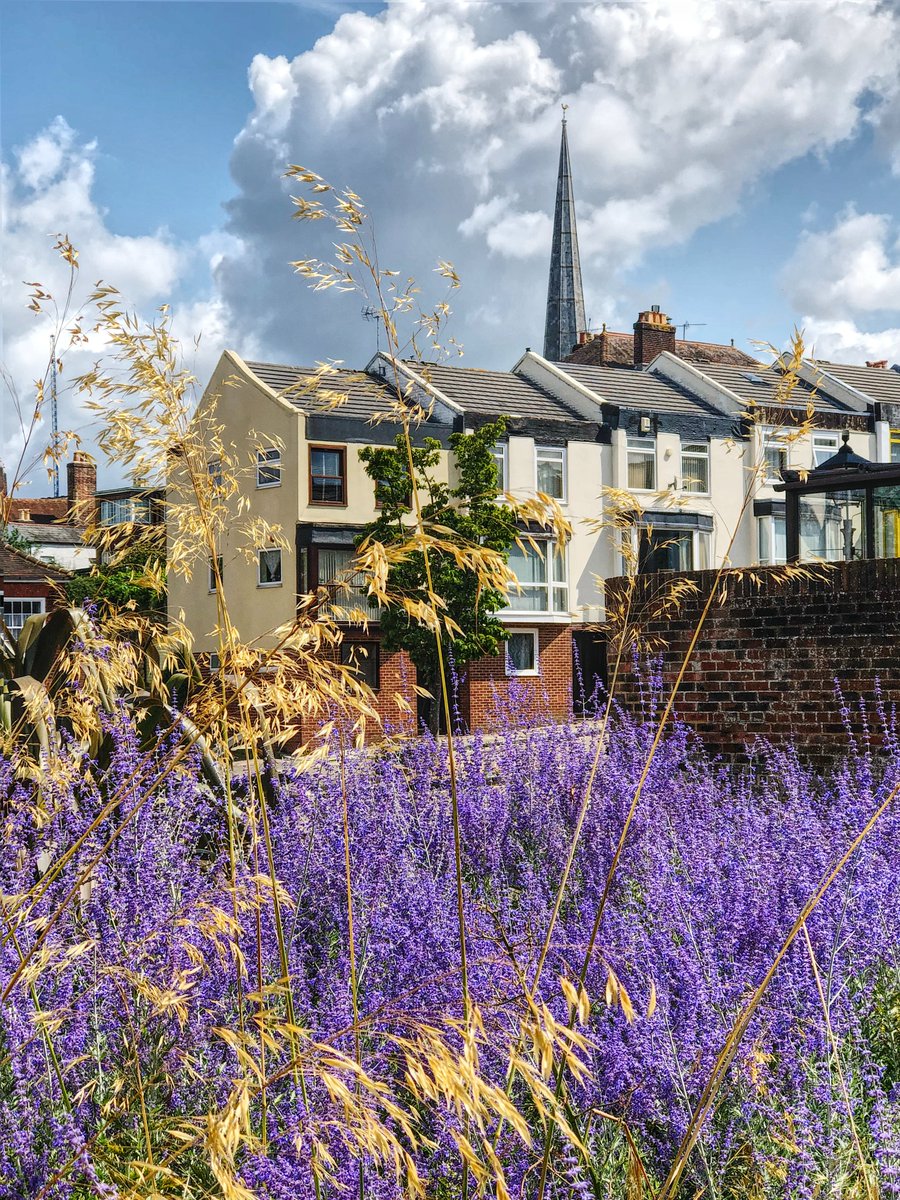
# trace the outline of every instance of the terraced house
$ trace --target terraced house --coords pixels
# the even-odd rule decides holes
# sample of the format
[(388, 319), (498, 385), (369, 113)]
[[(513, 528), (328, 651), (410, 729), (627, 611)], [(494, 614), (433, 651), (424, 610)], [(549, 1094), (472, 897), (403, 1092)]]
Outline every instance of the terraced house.
[[(549, 360), (529, 349), (508, 373), (445, 365), (400, 364), (401, 377), (431, 414), (417, 435), (435, 437), (445, 448), (453, 431), (473, 429), (504, 414), (508, 433), (497, 449), (498, 486), (520, 499), (542, 492), (558, 501), (574, 528), (564, 555), (539, 544), (537, 553), (514, 548), (510, 561), (520, 583), (503, 616), (511, 635), (507, 655), (473, 664), (462, 687), (461, 710), (473, 727), (485, 723), (495, 697), (513, 676), (544, 697), (551, 712), (562, 716), (573, 704), (573, 643), (589, 678), (603, 675), (603, 601), (599, 581), (622, 574), (628, 556), (613, 536), (595, 527), (609, 511), (611, 490), (629, 493), (636, 505), (631, 540), (639, 571), (704, 569), (721, 563), (770, 565), (785, 561), (785, 499), (776, 489), (783, 469), (811, 469), (836, 453), (846, 431), (851, 449), (861, 458), (889, 461), (900, 445), (900, 372), (879, 368), (805, 362), (788, 406), (779, 401), (780, 366), (685, 362), (674, 341), (646, 366), (631, 369)], [(346, 403), (327, 411), (306, 387), (314, 369), (245, 361), (227, 351), (206, 392), (218, 398), (217, 417), (237, 451), (262, 445), (246, 495), (251, 510), (288, 532), (291, 549), (260, 548), (255, 564), (246, 562), (228, 533), (218, 551), (233, 618), (244, 638), (263, 638), (293, 618), (298, 596), (349, 577), (361, 600), (360, 581), (352, 579), (354, 543), (364, 525), (376, 517), (374, 490), (358, 457), (362, 446), (392, 443), (396, 428), (373, 420), (391, 405), (391, 365), (377, 354), (361, 373), (341, 371), (327, 381), (328, 389), (346, 393)], [(403, 656), (380, 651), (377, 612), (369, 627), (347, 626), (344, 653), (349, 659), (355, 642), (366, 643), (365, 670), (390, 711), (395, 691), (409, 691), (414, 672)], [(216, 598), (212, 576), (171, 583), (171, 612), (183, 610), (201, 649), (213, 649)], [(814, 430), (801, 440), (790, 431), (813, 411)], [(754, 473), (760, 460), (769, 467), (762, 478)], [(823, 558), (836, 556), (823, 542)]]

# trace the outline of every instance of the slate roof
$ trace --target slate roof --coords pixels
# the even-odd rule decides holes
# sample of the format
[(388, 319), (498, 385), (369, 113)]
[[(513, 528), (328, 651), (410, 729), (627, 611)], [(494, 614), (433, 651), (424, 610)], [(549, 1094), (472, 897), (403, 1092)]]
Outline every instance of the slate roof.
[[(780, 406), (783, 402), (779, 399), (778, 388), (781, 377), (780, 373), (771, 367), (763, 367), (757, 364), (756, 369), (741, 369), (720, 364), (706, 364), (700, 368), (706, 377), (723, 385), (743, 400), (752, 401), (764, 406)], [(792, 393), (790, 403), (787, 407), (790, 411), (805, 410), (811, 397), (815, 411), (840, 414), (865, 412), (864, 406), (851, 407), (818, 391), (812, 396), (812, 388), (800, 380)]]
[[(340, 368), (323, 376), (316, 390), (304, 391), (304, 386), (310, 387), (317, 373), (315, 367), (293, 366), (248, 361), (247, 366), (255, 376), (278, 394), (284, 394), (286, 400), (308, 413), (329, 413), (333, 415), (368, 420), (377, 414), (387, 412), (396, 394), (387, 382), (375, 376)], [(330, 407), (328, 393), (346, 394), (346, 400), (334, 408)]]
[(443, 364), (425, 364), (409, 362), (405, 365), (432, 383), (436, 389), (466, 412), (492, 417), (504, 415), (545, 420), (583, 421), (576, 411), (534, 383), (510, 372), (487, 370)]
[(626, 371), (613, 367), (601, 367), (565, 362), (557, 365), (561, 370), (605, 400), (622, 408), (652, 412), (682, 413), (722, 419), (723, 413), (682, 386), (660, 376), (643, 371)]
[(34, 544), (39, 543), (49, 545), (79, 545), (84, 542), (86, 531), (83, 527), (61, 523), (19, 522), (11, 522), (9, 527), (17, 531), (30, 542)]
[[(900, 372), (896, 369), (875, 368), (857, 365), (835, 363), (825, 360), (811, 360), (812, 366), (833, 376), (840, 381), (854, 388), (875, 400), (896, 404), (900, 402)], [(827, 391), (827, 380), (822, 380), (821, 389)]]
[(71, 573), (61, 568), (53, 566), (15, 548), (0, 540), (0, 580), (24, 580), (42, 582), (49, 580), (60, 581), (70, 578)]
[[(568, 358), (568, 362), (577, 364), (634, 368), (634, 334), (629, 332), (603, 331), (577, 347)], [(672, 353), (685, 361), (697, 364), (710, 363), (720, 363), (746, 368), (753, 368), (758, 365), (755, 359), (737, 347), (718, 344), (676, 339)]]

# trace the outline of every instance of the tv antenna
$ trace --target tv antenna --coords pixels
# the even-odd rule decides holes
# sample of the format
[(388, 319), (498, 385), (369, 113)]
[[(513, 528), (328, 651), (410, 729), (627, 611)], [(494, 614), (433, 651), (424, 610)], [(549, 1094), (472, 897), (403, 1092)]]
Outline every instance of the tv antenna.
[(360, 312), (364, 320), (376, 322), (376, 352), (380, 352), (380, 330), (384, 317), (380, 309), (370, 306), (364, 306)]
[(684, 322), (675, 327), (682, 329), (682, 340), (685, 340), (687, 328), (705, 327), (707, 323), (703, 322)]

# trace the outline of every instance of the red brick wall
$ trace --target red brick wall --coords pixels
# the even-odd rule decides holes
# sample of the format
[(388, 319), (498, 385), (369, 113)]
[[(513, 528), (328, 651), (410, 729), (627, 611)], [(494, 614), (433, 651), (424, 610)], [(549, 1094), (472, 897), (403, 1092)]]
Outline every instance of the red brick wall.
[[(702, 630), (674, 708), (713, 751), (739, 756), (759, 736), (779, 745), (796, 744), (806, 755), (826, 759), (841, 753), (848, 743), (834, 686), (836, 678), (851, 707), (851, 724), (859, 734), (864, 729), (857, 698), (875, 699), (877, 683), (887, 704), (900, 704), (900, 560), (875, 560), (841, 564), (818, 580), (777, 581), (778, 568), (757, 568), (758, 586), (748, 577), (729, 579), (727, 599), (713, 606)], [(648, 625), (647, 632), (667, 645), (661, 653), (666, 684), (672, 686), (714, 579), (714, 571), (688, 575), (699, 584), (699, 594), (682, 603), (678, 611)], [(617, 695), (633, 711), (639, 708), (638, 680), (628, 672)], [(639, 580), (649, 594), (677, 578), (667, 573)], [(607, 582), (607, 595), (623, 586), (622, 581)]]
[(539, 627), (540, 676), (507, 677), (505, 654), (487, 657), (466, 665), (459, 695), (459, 707), (465, 725), (473, 730), (490, 728), (498, 703), (510, 695), (510, 683), (533, 716), (545, 720), (570, 718), (572, 703), (572, 635), (570, 626), (544, 625)]

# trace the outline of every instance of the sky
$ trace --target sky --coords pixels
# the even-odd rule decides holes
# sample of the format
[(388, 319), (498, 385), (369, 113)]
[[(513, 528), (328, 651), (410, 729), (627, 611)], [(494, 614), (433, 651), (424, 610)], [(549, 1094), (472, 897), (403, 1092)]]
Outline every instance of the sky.
[[(486, 3), (469, 0), (389, 0), (387, 4), (228, 2), (224, 0), (0, 0), (0, 120), (3, 415), (0, 458), (13, 462), (19, 438), (12, 392), (26, 405), (48, 358), (49, 323), (27, 310), (27, 280), (62, 286), (52, 235), (65, 231), (79, 250), (81, 292), (102, 277), (146, 320), (168, 302), (201, 388), (223, 349), (284, 362), (365, 364), (375, 348), (376, 328), (363, 318), (361, 297), (307, 292), (289, 263), (328, 250), (321, 227), (294, 223), (285, 166), (296, 162), (361, 195), (374, 221), (380, 260), (432, 289), (436, 262), (449, 259), (461, 276), (450, 331), (464, 347), (463, 365), (510, 368), (526, 346), (541, 347), (562, 103), (567, 104), (586, 307), (593, 328), (629, 329), (639, 310), (656, 303), (700, 340), (783, 345), (796, 324), (821, 358), (900, 361), (900, 9), (877, 0), (544, 0), (533, 3)], [(60, 421), (91, 439), (92, 426), (79, 398), (63, 386)], [(95, 345), (64, 363), (65, 380), (85, 368)], [(46, 479), (34, 472), (25, 491), (46, 492)]]

